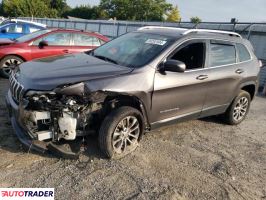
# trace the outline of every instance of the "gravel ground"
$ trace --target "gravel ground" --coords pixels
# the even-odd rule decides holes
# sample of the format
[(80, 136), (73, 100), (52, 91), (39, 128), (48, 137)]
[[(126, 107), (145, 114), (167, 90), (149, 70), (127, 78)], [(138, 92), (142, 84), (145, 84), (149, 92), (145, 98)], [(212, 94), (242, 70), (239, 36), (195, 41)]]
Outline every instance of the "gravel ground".
[(220, 123), (218, 119), (212, 118), (190, 121), (162, 128), (145, 135), (139, 148), (131, 154), (120, 160), (104, 160), (98, 149), (96, 138), (89, 138), (88, 147), (78, 160), (65, 160), (46, 155), (33, 154), (22, 149), (20, 144), (13, 134), (4, 102), (4, 96), (8, 85), (6, 80), (0, 80), (0, 187), (55, 187), (56, 199), (176, 199), (180, 200), (193, 199), (243, 199), (247, 200), (256, 199), (266, 199), (266, 98), (258, 97), (253, 101), (249, 117), (239, 126), (230, 126)]

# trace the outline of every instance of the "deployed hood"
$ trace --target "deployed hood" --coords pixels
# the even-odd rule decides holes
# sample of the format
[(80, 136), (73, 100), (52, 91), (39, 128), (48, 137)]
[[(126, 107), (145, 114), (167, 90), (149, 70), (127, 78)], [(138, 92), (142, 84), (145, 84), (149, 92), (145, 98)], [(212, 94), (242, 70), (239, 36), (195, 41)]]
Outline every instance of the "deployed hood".
[(10, 39), (0, 39), (0, 46), (7, 45), (15, 43), (15, 41)]
[(132, 71), (132, 69), (107, 62), (86, 54), (87, 53), (82, 53), (78, 54), (72, 54), (64, 56), (56, 57), (51, 57), (39, 60), (37, 60), (21, 64), (17, 76), (18, 81), (24, 86), (25, 90), (51, 90), (57, 87), (65, 84), (69, 84), (96, 79), (113, 76), (117, 76), (123, 74), (128, 73)]

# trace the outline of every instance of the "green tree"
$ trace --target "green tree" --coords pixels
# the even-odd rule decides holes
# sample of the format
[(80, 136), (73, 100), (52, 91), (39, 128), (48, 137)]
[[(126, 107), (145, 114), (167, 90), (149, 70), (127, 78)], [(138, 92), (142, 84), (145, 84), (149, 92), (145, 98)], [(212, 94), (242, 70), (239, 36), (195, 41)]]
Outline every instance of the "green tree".
[(133, 0), (135, 1), (129, 0), (101, 0), (100, 5), (101, 10), (105, 10), (109, 17), (116, 18), (120, 20), (135, 20), (156, 21), (163, 21), (164, 19), (164, 15), (169, 11), (172, 9), (172, 4), (167, 3), (166, 0)]
[(80, 5), (82, 6), (78, 6), (70, 10), (66, 11), (63, 15), (65, 17), (69, 16), (74, 17), (85, 19), (103, 19), (107, 17), (107, 14), (97, 6), (90, 7), (92, 6), (89, 5)]
[(3, 0), (2, 3), (3, 15), (7, 17), (32, 17), (30, 16), (37, 17), (56, 17), (58, 13), (57, 14), (57, 10), (51, 8), (42, 0)]
[(3, 8), (3, 3), (1, 1), (0, 6), (0, 16), (3, 16), (4, 15)]
[(51, 8), (57, 10), (58, 14), (59, 17), (60, 15), (60, 17), (66, 12), (71, 10), (70, 6), (68, 6), (68, 3), (67, 5), (66, 0), (46, 0), (48, 4), (48, 6), (49, 4)]
[(181, 19), (179, 10), (177, 6), (175, 6), (169, 13), (167, 16), (167, 21), (172, 22), (179, 22)]
[(192, 23), (197, 24), (201, 23), (202, 21), (199, 17), (195, 16), (196, 17), (191, 17), (190, 20)]

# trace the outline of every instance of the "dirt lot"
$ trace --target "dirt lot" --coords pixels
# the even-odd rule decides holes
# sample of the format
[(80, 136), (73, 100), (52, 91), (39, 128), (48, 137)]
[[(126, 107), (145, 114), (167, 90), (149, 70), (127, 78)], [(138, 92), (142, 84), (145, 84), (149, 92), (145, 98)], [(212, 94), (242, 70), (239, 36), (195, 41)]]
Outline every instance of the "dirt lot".
[(189, 199), (266, 199), (266, 98), (258, 97), (254, 100), (250, 113), (245, 122), (238, 126), (228, 126), (221, 123), (215, 118), (191, 121), (163, 128), (147, 134), (143, 139), (139, 148), (132, 154), (118, 161), (104, 160), (97, 148), (96, 138), (90, 138), (88, 149), (83, 153), (78, 161), (58, 159), (54, 157), (29, 153), (23, 150), (19, 142), (14, 136), (8, 119), (4, 101), (4, 96), (7, 89), (7, 81), (0, 79), (0, 187), (54, 187), (56, 192), (56, 199), (178, 199), (182, 200)]

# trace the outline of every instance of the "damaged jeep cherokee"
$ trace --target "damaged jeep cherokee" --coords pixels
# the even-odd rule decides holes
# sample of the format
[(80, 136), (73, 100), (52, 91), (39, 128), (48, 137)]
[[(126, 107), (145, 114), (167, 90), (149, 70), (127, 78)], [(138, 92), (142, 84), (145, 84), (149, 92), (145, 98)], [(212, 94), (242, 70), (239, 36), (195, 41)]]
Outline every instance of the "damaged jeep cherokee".
[(117, 38), (90, 52), (41, 59), (21, 64), (10, 76), (10, 87), (6, 100), (10, 113), (12, 125), (20, 141), (31, 149), (43, 152), (51, 151), (72, 157), (77, 157), (82, 140), (91, 134), (97, 134), (99, 139), (99, 146), (106, 157), (115, 158), (123, 156), (134, 150), (138, 145), (143, 133), (169, 123), (221, 114), (226, 122), (230, 124), (238, 124), (243, 121), (249, 111), (250, 103), (254, 97), (258, 82), (257, 78), (259, 71), (260, 63), (254, 54), (251, 44), (237, 33), (220, 31), (195, 29), (190, 30), (166, 27), (144, 27), (136, 31), (129, 33)]

